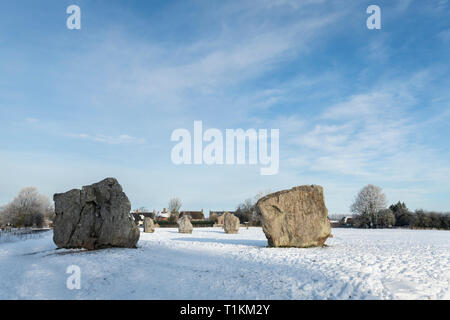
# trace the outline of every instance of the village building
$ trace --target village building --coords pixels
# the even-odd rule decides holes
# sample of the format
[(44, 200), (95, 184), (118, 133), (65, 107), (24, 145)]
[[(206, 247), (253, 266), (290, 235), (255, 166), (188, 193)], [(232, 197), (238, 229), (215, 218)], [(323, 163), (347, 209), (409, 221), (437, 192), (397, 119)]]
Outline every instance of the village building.
[(353, 223), (353, 216), (344, 216), (341, 220), (341, 225), (347, 226), (350, 227)]
[(166, 208), (164, 208), (162, 212), (158, 212), (156, 215), (156, 221), (168, 221), (170, 217), (170, 213), (168, 212)]
[(137, 208), (135, 211), (131, 213), (132, 216), (137, 226), (142, 226), (145, 218), (150, 218), (154, 220), (156, 216), (156, 213), (154, 209), (153, 212), (147, 212), (139, 211)]
[(200, 211), (181, 211), (179, 217), (180, 218), (186, 215), (190, 216), (192, 221), (201, 221), (205, 220), (205, 215), (204, 217), (203, 209)]
[(340, 220), (332, 219), (329, 218), (330, 224), (332, 228), (340, 227), (341, 225), (341, 224)]

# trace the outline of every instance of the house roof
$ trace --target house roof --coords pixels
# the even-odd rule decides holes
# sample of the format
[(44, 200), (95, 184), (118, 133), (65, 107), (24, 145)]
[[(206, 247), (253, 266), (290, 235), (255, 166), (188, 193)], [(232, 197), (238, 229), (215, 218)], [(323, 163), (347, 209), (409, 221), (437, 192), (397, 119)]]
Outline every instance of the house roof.
[(235, 211), (211, 211), (210, 209), (210, 217), (213, 214), (215, 214), (219, 216), (221, 216), (227, 212), (232, 213), (230, 214), (235, 214)]
[(157, 217), (169, 218), (170, 217), (170, 213), (159, 212), (157, 215)]
[(142, 221), (147, 217), (154, 219), (155, 215), (155, 213), (153, 212), (133, 212), (131, 213), (135, 221)]
[(180, 213), (180, 217), (187, 215), (191, 216), (192, 219), (204, 219), (204, 216), (203, 211), (183, 211), (181, 212)]
[(345, 223), (347, 223), (353, 220), (353, 216), (345, 216), (340, 220), (343, 221)]

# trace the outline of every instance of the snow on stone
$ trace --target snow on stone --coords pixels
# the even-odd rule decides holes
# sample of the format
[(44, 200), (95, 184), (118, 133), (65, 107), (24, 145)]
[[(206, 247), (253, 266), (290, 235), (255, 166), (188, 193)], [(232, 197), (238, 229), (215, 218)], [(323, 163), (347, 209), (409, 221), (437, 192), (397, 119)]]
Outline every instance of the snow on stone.
[[(306, 249), (290, 248), (267, 248), (267, 241), (261, 228), (240, 229), (238, 234), (225, 234), (221, 228), (195, 228), (192, 234), (179, 234), (177, 229), (158, 228), (153, 234), (142, 234), (137, 249), (110, 249), (88, 252), (80, 250), (55, 250), (51, 231), (41, 238), (11, 243), (0, 243), (0, 299), (450, 299), (450, 231), (412, 230), (379, 230), (333, 229), (334, 238), (327, 240), (327, 247)], [(81, 290), (70, 290), (66, 288), (67, 269), (71, 264), (81, 267)]]

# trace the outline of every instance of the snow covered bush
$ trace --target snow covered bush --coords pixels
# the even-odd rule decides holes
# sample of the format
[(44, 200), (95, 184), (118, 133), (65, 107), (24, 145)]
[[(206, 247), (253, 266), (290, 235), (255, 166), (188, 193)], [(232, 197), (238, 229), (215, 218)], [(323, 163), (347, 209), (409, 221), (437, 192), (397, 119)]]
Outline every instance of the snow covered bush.
[(356, 215), (355, 220), (355, 227), (376, 227), (378, 224), (378, 215), (380, 211), (386, 209), (386, 197), (381, 188), (377, 186), (369, 184), (362, 189), (360, 191), (356, 197), (354, 202), (351, 206), (351, 211)]
[(1, 222), (4, 225), (10, 224), (16, 227), (30, 227), (34, 226), (39, 227), (43, 226), (45, 219), (51, 219), (54, 211), (49, 199), (45, 196), (39, 193), (35, 187), (29, 187), (21, 190), (16, 198), (11, 202), (2, 208), (0, 212)]

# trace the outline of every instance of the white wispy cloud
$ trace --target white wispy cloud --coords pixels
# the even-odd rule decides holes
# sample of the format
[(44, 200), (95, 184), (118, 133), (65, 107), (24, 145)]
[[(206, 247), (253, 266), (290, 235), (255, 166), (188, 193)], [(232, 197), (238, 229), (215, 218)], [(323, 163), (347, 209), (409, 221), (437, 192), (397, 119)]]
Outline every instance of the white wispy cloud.
[(124, 134), (116, 136), (109, 136), (100, 134), (96, 135), (92, 135), (83, 133), (79, 134), (68, 134), (67, 136), (74, 138), (92, 141), (95, 142), (108, 144), (113, 145), (129, 145), (144, 144), (147, 140), (143, 138), (134, 137), (129, 135)]
[(347, 99), (329, 107), (316, 117), (299, 119), (298, 121), (309, 125), (300, 127), (296, 133), (290, 132), (285, 132), (286, 146), (287, 150), (297, 150), (296, 154), (288, 159), (287, 164), (302, 164), (310, 170), (317, 172), (326, 172), (363, 178), (390, 181), (431, 181), (436, 178), (445, 176), (450, 177), (450, 165), (441, 159), (440, 155), (430, 146), (424, 146), (414, 140), (415, 134), (423, 129), (422, 123), (410, 115), (411, 108), (416, 104), (414, 93), (428, 73), (424, 72), (419, 72), (407, 81), (392, 82), (372, 91), (351, 96)]
[(25, 122), (29, 124), (34, 124), (39, 122), (40, 120), (36, 118), (33, 118), (29, 117), (25, 119)]
[[(235, 89), (242, 83), (268, 73), (280, 64), (310, 52), (321, 37), (331, 32), (331, 26), (342, 16), (340, 11), (323, 12), (309, 11), (301, 12), (302, 19), (288, 19), (281, 24), (268, 19), (271, 10), (264, 6), (260, 7), (251, 2), (235, 4), (220, 4), (220, 18), (224, 26), (212, 36), (200, 37), (189, 43), (182, 42), (172, 45), (164, 43), (148, 42), (142, 43), (141, 39), (136, 39), (122, 31), (113, 30), (113, 34), (105, 36), (103, 41), (93, 45), (92, 49), (81, 57), (75, 57), (80, 62), (71, 74), (75, 79), (79, 73), (84, 78), (84, 73), (93, 68), (101, 70), (91, 81), (95, 83), (97, 89), (90, 94), (89, 102), (101, 106), (111, 105), (107, 97), (114, 97), (115, 101), (130, 103), (135, 107), (145, 103), (149, 109), (171, 111), (186, 111), (195, 106), (196, 101), (194, 97), (205, 99), (229, 92), (228, 98), (236, 94)], [(269, 107), (278, 102), (276, 93), (261, 101), (260, 106)], [(239, 92), (239, 99), (245, 99), (245, 93)], [(108, 56), (108, 60), (104, 61), (103, 56)], [(229, 7), (235, 7), (238, 12)], [(234, 21), (238, 15), (238, 22)]]
[(445, 43), (449, 43), (450, 41), (450, 29), (445, 29), (447, 30), (444, 30), (438, 33), (438, 35), (437, 35), (439, 39), (440, 39)]

